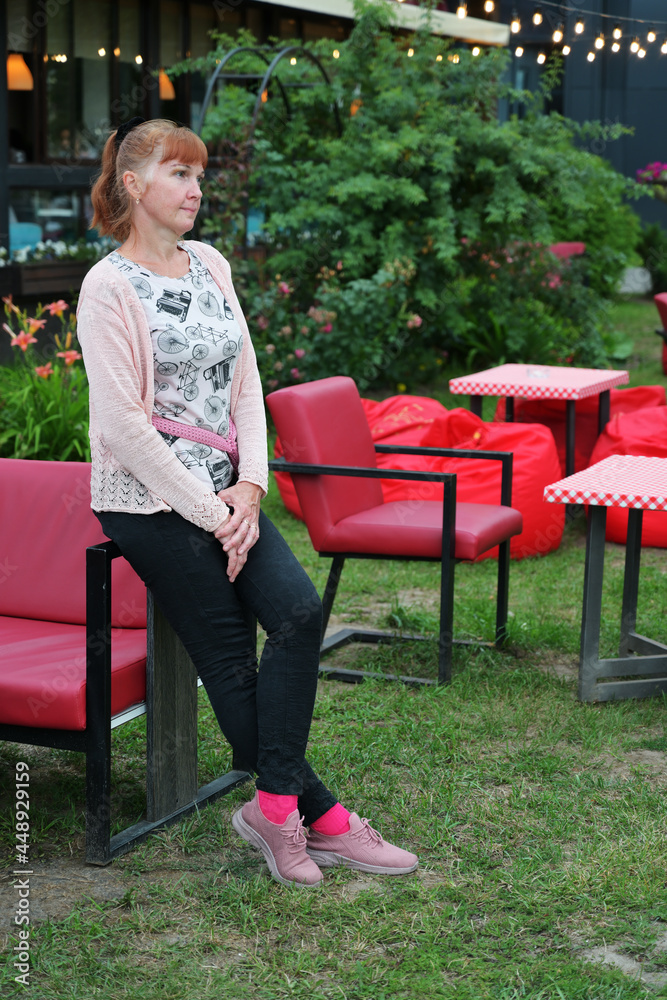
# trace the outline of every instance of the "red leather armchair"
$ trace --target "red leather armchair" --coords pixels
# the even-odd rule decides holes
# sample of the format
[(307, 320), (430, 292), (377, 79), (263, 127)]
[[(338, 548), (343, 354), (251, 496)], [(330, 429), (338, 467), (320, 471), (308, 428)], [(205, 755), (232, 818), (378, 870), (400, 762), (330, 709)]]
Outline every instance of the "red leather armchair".
[[(266, 397), (285, 456), (270, 463), (272, 469), (291, 473), (313, 547), (321, 556), (333, 559), (323, 599), (324, 611), (322, 655), (349, 641), (383, 641), (388, 634), (347, 629), (323, 640), (343, 567), (346, 558), (405, 559), (441, 562), (441, 578), (438, 682), (450, 682), (451, 676), (454, 568), (459, 560), (471, 560), (499, 545), (495, 643), (502, 645), (506, 630), (509, 574), (509, 539), (522, 530), (522, 515), (511, 507), (512, 453), (469, 451), (455, 449), (374, 445), (356, 384), (349, 377), (334, 377), (277, 390)], [(376, 452), (495, 459), (503, 464), (501, 495), (498, 504), (456, 503), (456, 478), (455, 474), (378, 469), (375, 458)], [(383, 477), (443, 484), (443, 500), (384, 502), (380, 481)], [(356, 671), (335, 671), (341, 679), (360, 680), (364, 673)], [(400, 678), (418, 683), (429, 683), (412, 678)]]

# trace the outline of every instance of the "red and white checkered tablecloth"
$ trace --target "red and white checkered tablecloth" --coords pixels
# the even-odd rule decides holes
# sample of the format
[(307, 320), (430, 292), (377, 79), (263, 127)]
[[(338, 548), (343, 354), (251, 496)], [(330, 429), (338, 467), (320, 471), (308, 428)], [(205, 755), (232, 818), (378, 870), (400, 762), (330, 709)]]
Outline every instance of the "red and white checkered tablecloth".
[(614, 455), (584, 470), (545, 487), (544, 498), (548, 502), (667, 511), (667, 459), (641, 456)]
[(506, 364), (477, 373), (452, 379), (448, 382), (452, 394), (488, 395), (495, 396), (520, 396), (533, 399), (550, 399), (579, 400), (602, 392), (629, 381), (629, 373), (623, 370), (590, 369), (540, 365)]

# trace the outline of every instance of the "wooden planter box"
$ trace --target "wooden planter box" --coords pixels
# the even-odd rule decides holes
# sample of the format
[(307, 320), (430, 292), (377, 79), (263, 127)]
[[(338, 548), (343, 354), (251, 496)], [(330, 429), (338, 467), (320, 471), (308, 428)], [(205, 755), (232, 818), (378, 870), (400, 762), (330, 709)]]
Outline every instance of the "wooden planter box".
[(85, 275), (92, 265), (90, 261), (73, 261), (50, 261), (31, 263), (15, 266), (18, 273), (18, 279), (15, 294), (25, 296), (65, 296), (74, 292), (78, 292)]
[(0, 269), (0, 296), (3, 297), (16, 294), (17, 276), (17, 269), (15, 265), (6, 265)]

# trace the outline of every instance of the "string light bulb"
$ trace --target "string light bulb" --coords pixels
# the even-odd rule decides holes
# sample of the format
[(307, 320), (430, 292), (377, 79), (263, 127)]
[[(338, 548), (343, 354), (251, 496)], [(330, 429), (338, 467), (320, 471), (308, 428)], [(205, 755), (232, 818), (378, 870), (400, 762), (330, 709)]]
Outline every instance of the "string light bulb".
[(539, 52), (538, 56), (537, 57), (537, 63), (541, 65), (545, 63), (546, 59), (546, 56), (544, 52)]
[(647, 42), (651, 43), (655, 42), (657, 36), (655, 30), (652, 28), (650, 28), (647, 33)]
[(638, 58), (644, 59), (642, 58), (644, 58), (646, 54), (646, 50), (644, 48), (640, 47), (637, 53)]
[(592, 63), (595, 59), (596, 55), (594, 51), (589, 51), (587, 55), (587, 60)]
[(537, 6), (534, 11), (532, 20), (534, 25), (538, 26), (542, 23), (543, 19), (541, 8)]
[(521, 28), (521, 23), (518, 14), (515, 9), (512, 14), (512, 18), (510, 24), (510, 29), (512, 33), (518, 33)]
[(640, 46), (639, 38), (635, 36), (632, 41), (630, 45), (630, 50), (634, 53), (638, 53)]
[(524, 50), (522, 46), (517, 46), (514, 53), (517, 58), (521, 58), (524, 54)]
[(459, 0), (456, 13), (460, 19), (464, 19), (467, 15), (467, 3), (462, 0)]
[(570, 54), (571, 50), (571, 49), (570, 45), (566, 44), (562, 48), (561, 52), (563, 56), (566, 56)]
[(619, 42), (615, 40), (615, 41), (612, 42), (611, 48), (612, 52), (619, 52), (621, 47)]
[(574, 26), (574, 30), (576, 34), (583, 34), (585, 26), (583, 20), (580, 18), (578, 18)]
[(612, 32), (613, 38), (617, 41), (621, 39), (622, 35), (622, 30), (620, 24), (616, 23), (614, 27)]
[(600, 50), (604, 47), (605, 43), (604, 33), (600, 32), (596, 38), (594, 43), (596, 49)]
[(495, 4), (494, 0), (485, 0), (484, 6), (484, 10), (487, 14), (493, 12), (495, 8)]
[(561, 22), (554, 30), (552, 37), (553, 42), (557, 44), (563, 40), (564, 34), (564, 26)]
[(661, 48), (661, 53), (663, 54), (667, 54), (667, 38), (665, 38), (662, 43)]
[(471, 51), (473, 57), (477, 57), (481, 54), (481, 50), (479, 46), (474, 46)]

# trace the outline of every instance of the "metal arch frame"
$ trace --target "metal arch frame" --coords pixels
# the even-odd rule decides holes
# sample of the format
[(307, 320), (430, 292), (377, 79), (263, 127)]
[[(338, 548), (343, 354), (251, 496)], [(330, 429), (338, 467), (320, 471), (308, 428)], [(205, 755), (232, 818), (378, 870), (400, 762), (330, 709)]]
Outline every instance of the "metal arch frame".
[[(207, 110), (214, 94), (215, 88), (222, 71), (233, 57), (243, 52), (249, 52), (255, 54), (264, 61), (267, 66), (269, 65), (269, 60), (262, 48), (250, 46), (242, 46), (234, 49), (226, 54), (216, 68), (209, 81), (203, 103), (197, 130), (197, 134), (201, 135)], [(287, 107), (289, 106), (282, 84), (279, 80), (278, 84), (283, 94), (283, 100)], [(258, 74), (253, 78), (260, 78)], [(259, 96), (261, 100), (261, 90)]]
[[(318, 68), (327, 85), (331, 87), (331, 82), (324, 67), (318, 58), (311, 52), (301, 46), (288, 46), (276, 54), (267, 69), (262, 80), (256, 100), (251, 123), (253, 132), (255, 128), (257, 119), (262, 102), (262, 95), (271, 79), (275, 69), (282, 59), (294, 54), (305, 56)], [(342, 127), (336, 102), (331, 102), (339, 137), (342, 135)], [(291, 117), (291, 110), (288, 97), (279, 80), (288, 117)]]
[[(251, 120), (251, 134), (254, 133), (262, 103), (262, 95), (267, 88), (279, 63), (285, 58), (296, 54), (307, 57), (319, 70), (326, 84), (330, 86), (331, 82), (323, 65), (313, 53), (301, 46), (288, 46), (278, 52), (270, 62), (264, 48), (249, 46), (239, 46), (226, 54), (216, 68), (208, 84), (200, 116), (197, 132), (201, 136), (206, 113), (213, 97), (218, 82), (224, 69), (233, 57), (243, 52), (253, 53), (263, 60), (267, 66), (259, 87)], [(277, 82), (288, 117), (291, 118), (291, 109), (289, 99), (285, 88), (281, 81), (276, 77)], [(339, 137), (342, 135), (342, 127), (337, 105), (332, 100), (331, 104)], [(246, 77), (250, 79), (260, 79), (259, 74)]]

